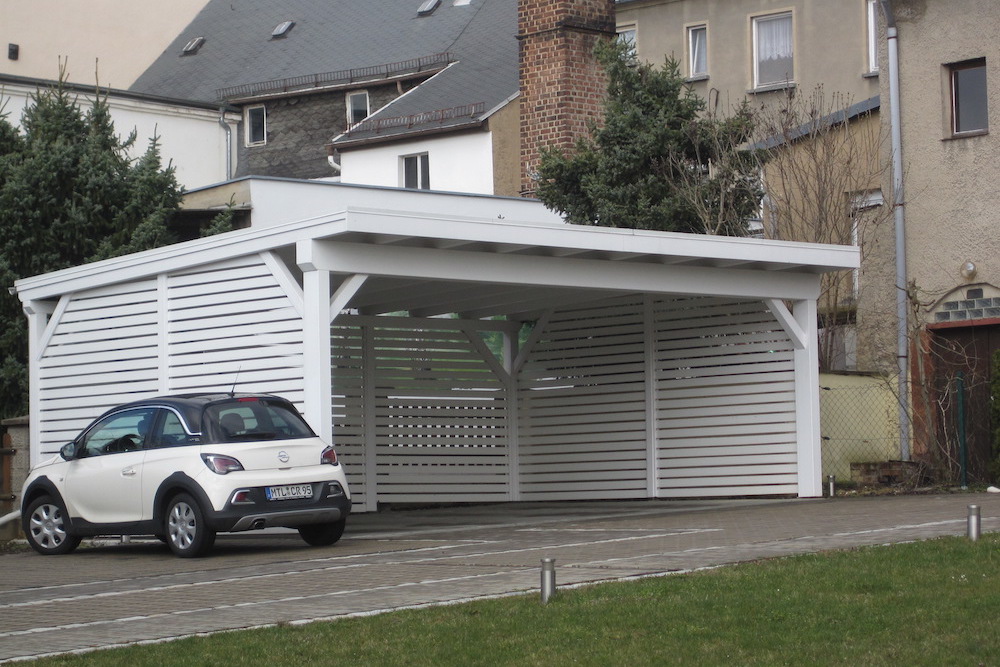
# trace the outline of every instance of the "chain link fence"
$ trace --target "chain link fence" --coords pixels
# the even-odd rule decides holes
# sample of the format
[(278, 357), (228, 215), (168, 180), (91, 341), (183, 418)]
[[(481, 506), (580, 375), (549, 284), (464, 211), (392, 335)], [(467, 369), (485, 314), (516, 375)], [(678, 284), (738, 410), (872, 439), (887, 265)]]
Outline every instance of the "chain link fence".
[(835, 476), (838, 486), (848, 482), (863, 486), (891, 483), (911, 483), (916, 481), (917, 471), (915, 464), (900, 461), (899, 439), (898, 403), (892, 389), (884, 378), (862, 375), (820, 374), (820, 403), (822, 450), (822, 463), (824, 479), (831, 475)]

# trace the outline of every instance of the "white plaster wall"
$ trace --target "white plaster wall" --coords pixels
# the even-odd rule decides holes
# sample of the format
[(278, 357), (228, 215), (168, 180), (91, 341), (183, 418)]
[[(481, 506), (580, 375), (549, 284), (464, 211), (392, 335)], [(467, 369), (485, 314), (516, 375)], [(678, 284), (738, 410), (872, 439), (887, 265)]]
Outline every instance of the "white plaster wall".
[[(131, 155), (138, 158), (147, 148), (150, 140), (155, 134), (159, 134), (161, 154), (164, 166), (171, 162), (175, 166), (178, 180), (187, 190), (227, 180), (226, 150), (227, 146), (225, 130), (218, 123), (219, 111), (149, 102), (120, 97), (109, 96), (108, 100), (115, 129), (120, 136), (126, 136), (134, 129), (138, 133)], [(6, 85), (0, 91), (0, 102), (9, 122), (19, 127), (24, 108), (30, 103), (30, 95), (36, 91), (34, 87)], [(92, 98), (86, 95), (78, 95), (77, 102), (84, 113), (90, 107)], [(237, 114), (229, 114), (227, 120), (233, 130), (235, 142)]]
[(400, 143), (378, 144), (344, 152), (341, 156), (342, 173), (340, 178), (342, 183), (396, 187), (402, 186), (400, 157), (427, 152), (429, 160), (430, 188), (436, 191), (482, 194), (493, 194), (492, 139), (486, 131), (432, 136), (422, 140)]

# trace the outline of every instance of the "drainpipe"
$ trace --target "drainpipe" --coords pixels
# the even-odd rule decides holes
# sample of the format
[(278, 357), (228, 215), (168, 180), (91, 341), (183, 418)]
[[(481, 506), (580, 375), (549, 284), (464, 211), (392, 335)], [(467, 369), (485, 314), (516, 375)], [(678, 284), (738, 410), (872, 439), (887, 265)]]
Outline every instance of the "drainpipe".
[(891, 142), (893, 173), (896, 269), (897, 342), (900, 441), (899, 446), (901, 460), (910, 460), (910, 438), (908, 376), (909, 369), (908, 358), (909, 346), (908, 321), (907, 278), (905, 231), (904, 187), (901, 136), (899, 63), (898, 58), (898, 35), (891, 0), (878, 0), (886, 21), (890, 108)]
[(226, 171), (225, 180), (229, 181), (232, 177), (232, 129), (226, 121), (225, 118), (225, 108), (220, 108), (219, 113), (218, 123), (224, 130), (226, 134)]

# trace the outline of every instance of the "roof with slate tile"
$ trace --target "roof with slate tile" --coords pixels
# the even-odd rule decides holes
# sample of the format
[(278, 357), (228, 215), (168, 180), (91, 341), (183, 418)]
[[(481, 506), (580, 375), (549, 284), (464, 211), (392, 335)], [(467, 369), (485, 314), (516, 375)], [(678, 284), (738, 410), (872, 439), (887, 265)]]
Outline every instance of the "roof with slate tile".
[[(518, 92), (517, 0), (445, 0), (429, 15), (417, 16), (422, 0), (212, 0), (130, 89), (134, 91), (182, 99), (219, 102), (268, 94), (299, 93), (314, 86), (335, 85), (346, 78), (384, 77), (420, 68), (437, 74), (373, 114), (364, 123), (337, 140), (345, 144), (477, 124)], [(204, 43), (194, 55), (181, 55), (185, 44), (198, 37), (204, 37)], [(284, 38), (271, 38), (272, 30), (284, 21), (296, 22)], [(358, 72), (375, 66), (376, 71)]]

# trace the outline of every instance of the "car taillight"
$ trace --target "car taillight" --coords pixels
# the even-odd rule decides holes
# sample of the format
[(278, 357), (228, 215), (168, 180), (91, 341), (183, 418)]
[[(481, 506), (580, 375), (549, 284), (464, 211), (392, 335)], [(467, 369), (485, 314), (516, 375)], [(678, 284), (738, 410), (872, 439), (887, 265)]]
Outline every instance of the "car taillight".
[(202, 454), (202, 458), (208, 468), (213, 472), (222, 475), (232, 472), (245, 470), (238, 460), (233, 457), (224, 455), (208, 454)]
[(331, 446), (327, 446), (323, 451), (321, 455), (321, 464), (325, 464), (338, 465), (338, 458), (334, 448)]

